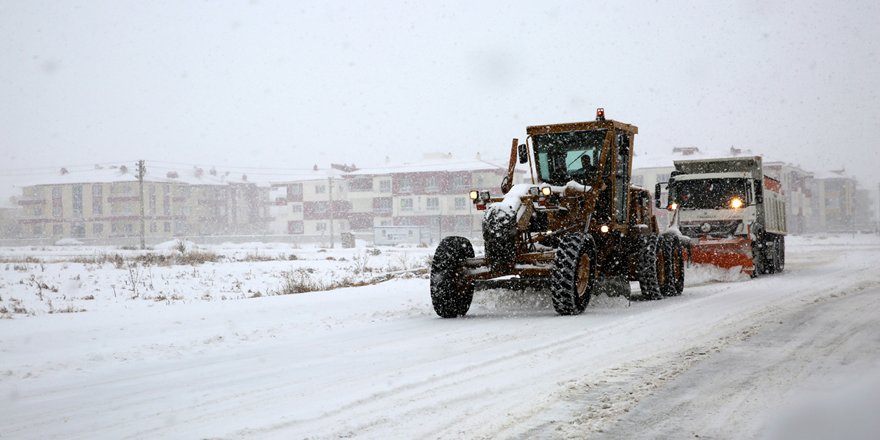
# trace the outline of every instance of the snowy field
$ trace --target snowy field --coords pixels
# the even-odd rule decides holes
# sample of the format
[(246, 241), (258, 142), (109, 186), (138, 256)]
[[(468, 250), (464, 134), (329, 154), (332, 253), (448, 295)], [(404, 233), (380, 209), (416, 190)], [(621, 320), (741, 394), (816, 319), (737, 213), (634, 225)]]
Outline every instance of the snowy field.
[(653, 302), (596, 296), (582, 316), (556, 317), (547, 295), (537, 292), (479, 291), (467, 318), (447, 320), (437, 318), (431, 307), (425, 269), (433, 249), (391, 248), (319, 249), (257, 243), (213, 246), (167, 243), (148, 252), (79, 246), (0, 248), (0, 378), (0, 438), (402, 438), (879, 438), (880, 396), (880, 240), (875, 236), (788, 237), (786, 272), (751, 280), (738, 274), (703, 268), (689, 268), (684, 295)]

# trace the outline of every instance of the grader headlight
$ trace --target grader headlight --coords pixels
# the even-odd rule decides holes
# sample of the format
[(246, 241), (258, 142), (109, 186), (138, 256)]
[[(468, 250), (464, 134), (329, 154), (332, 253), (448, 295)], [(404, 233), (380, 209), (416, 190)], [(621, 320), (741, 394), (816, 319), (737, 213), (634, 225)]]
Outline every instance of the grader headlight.
[(479, 193), (478, 195), (478, 191), (474, 190), (471, 190), (469, 193), (469, 198), (473, 201), (477, 200)]
[(737, 197), (732, 197), (729, 203), (729, 206), (734, 209), (738, 209), (742, 207), (744, 204), (741, 198)]
[(550, 187), (549, 186), (545, 186), (541, 188), (541, 194), (542, 194), (546, 197), (551, 195), (552, 191)]

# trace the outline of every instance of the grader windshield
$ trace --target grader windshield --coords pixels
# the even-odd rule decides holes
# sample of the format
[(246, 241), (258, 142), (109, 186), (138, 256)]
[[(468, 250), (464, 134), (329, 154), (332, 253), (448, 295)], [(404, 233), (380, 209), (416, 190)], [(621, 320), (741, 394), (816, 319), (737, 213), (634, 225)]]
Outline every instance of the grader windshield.
[(592, 180), (607, 130), (599, 130), (551, 133), (534, 135), (533, 140), (536, 162), (536, 170), (540, 181), (556, 185), (563, 185), (572, 180), (582, 183), (586, 183)]

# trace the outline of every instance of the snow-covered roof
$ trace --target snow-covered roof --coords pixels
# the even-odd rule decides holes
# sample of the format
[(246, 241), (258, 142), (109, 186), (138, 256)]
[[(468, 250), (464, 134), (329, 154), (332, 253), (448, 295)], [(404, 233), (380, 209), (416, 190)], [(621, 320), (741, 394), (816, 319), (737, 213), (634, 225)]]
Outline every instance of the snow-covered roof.
[(674, 160), (693, 160), (718, 158), (742, 156), (763, 156), (766, 160), (766, 155), (753, 152), (748, 149), (742, 149), (731, 147), (727, 150), (711, 150), (694, 147), (684, 147), (680, 148), (674, 148), (671, 152), (664, 154), (648, 153), (636, 154), (633, 158), (633, 169), (658, 168), (674, 168)]
[(261, 177), (270, 184), (283, 184), (293, 182), (297, 182), (323, 180), (330, 178), (337, 179), (342, 178), (347, 172), (334, 168), (322, 168), (314, 169), (307, 170), (297, 170), (283, 173), (261, 174)]
[(503, 161), (475, 159), (455, 159), (451, 158), (437, 158), (427, 159), (416, 162), (388, 164), (372, 167), (366, 167), (350, 173), (348, 175), (375, 175), (424, 172), (439, 172), (444, 171), (453, 172), (457, 171), (506, 170), (506, 165), (502, 165)]
[(844, 167), (839, 169), (831, 170), (826, 169), (813, 172), (813, 177), (816, 179), (856, 179), (847, 173)]
[[(55, 173), (45, 173), (17, 178), (16, 186), (52, 185), (86, 183), (100, 183), (131, 182), (138, 181), (135, 166), (120, 166), (94, 167), (76, 167), (66, 168)], [(172, 182), (184, 183), (194, 185), (221, 185), (231, 183), (254, 183), (243, 173), (222, 172), (194, 167), (189, 167), (170, 168), (162, 166), (153, 167), (148, 164), (144, 178), (145, 182), (159, 182), (163, 183)]]

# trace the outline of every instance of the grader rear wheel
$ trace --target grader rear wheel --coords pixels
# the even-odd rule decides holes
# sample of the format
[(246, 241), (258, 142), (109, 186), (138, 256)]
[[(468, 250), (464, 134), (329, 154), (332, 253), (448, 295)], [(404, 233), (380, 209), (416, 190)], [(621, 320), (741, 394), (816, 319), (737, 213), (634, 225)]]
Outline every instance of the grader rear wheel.
[(662, 235), (659, 240), (659, 244), (661, 248), (665, 262), (664, 280), (660, 286), (661, 292), (663, 296), (675, 296), (679, 295), (683, 292), (684, 280), (684, 269), (683, 246), (678, 237), (673, 235)]
[(576, 315), (582, 313), (589, 301), (597, 279), (596, 266), (596, 249), (591, 237), (582, 233), (573, 233), (565, 236), (562, 240), (557, 252), (551, 276), (551, 295), (554, 308), (559, 315)]
[(667, 269), (666, 260), (663, 252), (658, 243), (659, 239), (657, 235), (645, 235), (642, 240), (637, 269), (638, 280), (643, 299), (656, 300), (662, 298), (661, 285), (666, 282), (666, 273)]

